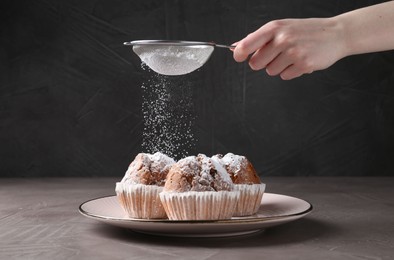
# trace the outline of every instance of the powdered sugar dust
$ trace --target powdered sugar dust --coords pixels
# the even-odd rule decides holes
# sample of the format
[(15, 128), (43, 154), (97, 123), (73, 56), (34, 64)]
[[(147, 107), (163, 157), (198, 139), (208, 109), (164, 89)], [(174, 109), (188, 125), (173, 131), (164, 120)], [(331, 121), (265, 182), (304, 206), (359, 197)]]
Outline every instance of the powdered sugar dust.
[(144, 152), (150, 153), (161, 152), (173, 158), (178, 159), (191, 155), (195, 147), (196, 141), (193, 131), (195, 117), (192, 96), (193, 93), (191, 83), (184, 80), (183, 77), (174, 77), (162, 75), (153, 72), (142, 62), (142, 69), (151, 71), (150, 76), (142, 83), (142, 108), (144, 124), (142, 148)]

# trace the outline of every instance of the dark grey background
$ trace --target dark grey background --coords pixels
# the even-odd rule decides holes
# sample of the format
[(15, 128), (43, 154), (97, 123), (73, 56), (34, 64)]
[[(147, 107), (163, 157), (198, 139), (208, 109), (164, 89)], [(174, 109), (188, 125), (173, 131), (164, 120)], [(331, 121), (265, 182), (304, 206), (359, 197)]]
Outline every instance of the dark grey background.
[[(0, 177), (31, 176), (122, 176), (129, 163), (141, 149), (143, 125), (141, 106), (141, 83), (152, 75), (141, 68), (139, 59), (121, 42), (140, 39), (170, 39), (212, 41), (231, 44), (270, 20), (282, 18), (311, 17), (327, 17), (382, 1), (323, 1), (319, 0), (217, 1), (135, 1), (53, 0), (19, 1), (1, 1), (0, 12)], [(252, 72), (247, 65), (235, 63), (229, 50), (217, 49), (208, 63), (197, 72), (172, 80), (180, 87), (191, 88), (196, 119), (194, 132), (198, 141), (191, 154), (199, 152), (208, 154), (232, 152), (248, 156), (262, 176), (275, 175), (394, 175), (394, 52), (386, 52), (354, 56), (343, 59), (329, 69), (289, 81), (267, 76), (265, 72)]]

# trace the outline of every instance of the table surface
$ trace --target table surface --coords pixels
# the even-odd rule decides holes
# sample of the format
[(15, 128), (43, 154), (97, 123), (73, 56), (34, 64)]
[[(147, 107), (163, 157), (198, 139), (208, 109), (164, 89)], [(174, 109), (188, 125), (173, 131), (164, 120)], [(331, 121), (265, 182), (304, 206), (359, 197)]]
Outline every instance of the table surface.
[(263, 180), (267, 185), (267, 192), (289, 195), (304, 199), (312, 203), (314, 207), (313, 212), (304, 218), (287, 224), (271, 228), (254, 235), (223, 238), (174, 238), (140, 234), (129, 230), (107, 225), (85, 217), (78, 212), (78, 208), (81, 203), (90, 199), (114, 194), (114, 185), (119, 178), (82, 178), (0, 179), (0, 259), (227, 259), (390, 259), (394, 259), (394, 177), (270, 177)]

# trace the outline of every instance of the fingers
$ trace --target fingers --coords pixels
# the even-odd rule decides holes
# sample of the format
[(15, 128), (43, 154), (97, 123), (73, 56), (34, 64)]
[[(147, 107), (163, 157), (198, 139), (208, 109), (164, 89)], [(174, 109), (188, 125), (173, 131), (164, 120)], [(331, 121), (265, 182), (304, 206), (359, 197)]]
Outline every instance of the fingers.
[(268, 75), (273, 76), (279, 75), (279, 74), (287, 68), (292, 65), (292, 61), (289, 58), (285, 53), (281, 53), (273, 60), (266, 66), (266, 71)]
[(303, 54), (295, 49), (285, 49), (281, 48), (278, 44), (274, 42), (270, 42), (264, 47), (259, 49), (253, 54), (249, 60), (249, 64), (252, 70), (260, 70), (266, 68), (267, 75), (274, 76), (279, 75), (284, 80), (288, 80), (293, 79), (307, 73), (313, 73), (313, 68), (312, 64), (308, 63), (305, 58)]
[(269, 24), (266, 24), (256, 31), (250, 34), (242, 40), (238, 42), (237, 46), (234, 50), (234, 59), (238, 62), (242, 62), (246, 60), (250, 54), (254, 53), (256, 51), (266, 44), (272, 39), (273, 35), (272, 31)]
[(321, 39), (322, 35), (322, 21), (325, 25), (325, 20), (284, 19), (269, 22), (256, 31), (250, 34), (240, 41), (233, 44), (237, 46), (233, 50), (234, 59), (238, 62), (246, 61), (250, 56), (249, 63), (252, 70), (260, 70), (266, 68), (267, 73), (272, 76), (279, 75), (285, 80), (292, 79), (315, 70), (324, 68), (327, 64), (332, 64), (327, 53), (327, 46), (322, 46), (322, 43), (328, 42)]
[[(289, 80), (302, 76), (304, 73), (298, 66), (294, 65), (290, 65), (284, 70), (280, 73), (280, 77), (284, 80)], [(308, 72), (311, 73), (312, 73), (312, 71)]]
[(269, 43), (265, 46), (259, 49), (253, 54), (249, 60), (249, 64), (252, 70), (260, 70), (264, 68), (279, 55), (281, 50), (280, 49), (275, 47), (273, 43), (271, 43), (273, 42)]

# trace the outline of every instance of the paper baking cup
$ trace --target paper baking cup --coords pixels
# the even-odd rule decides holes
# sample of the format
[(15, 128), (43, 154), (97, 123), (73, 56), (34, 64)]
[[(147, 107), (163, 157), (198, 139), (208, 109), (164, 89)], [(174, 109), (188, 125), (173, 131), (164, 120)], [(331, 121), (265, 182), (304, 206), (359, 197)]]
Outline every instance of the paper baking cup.
[(182, 193), (170, 192), (164, 192), (160, 193), (160, 198), (169, 219), (172, 220), (212, 220), (229, 219), (233, 216), (239, 196), (239, 191), (226, 191), (210, 192), (212, 191), (200, 192), (191, 191)]
[(235, 211), (234, 216), (246, 216), (256, 214), (259, 209), (266, 185), (262, 183), (263, 184), (254, 184), (250, 185), (246, 184), (234, 184), (234, 190), (238, 190), (240, 192), (240, 196)]
[(133, 184), (129, 184), (118, 182), (116, 185), (116, 193), (118, 197), (123, 208), (131, 218), (150, 219), (166, 218), (167, 217), (159, 197), (159, 193), (163, 191), (163, 187), (153, 185)]

